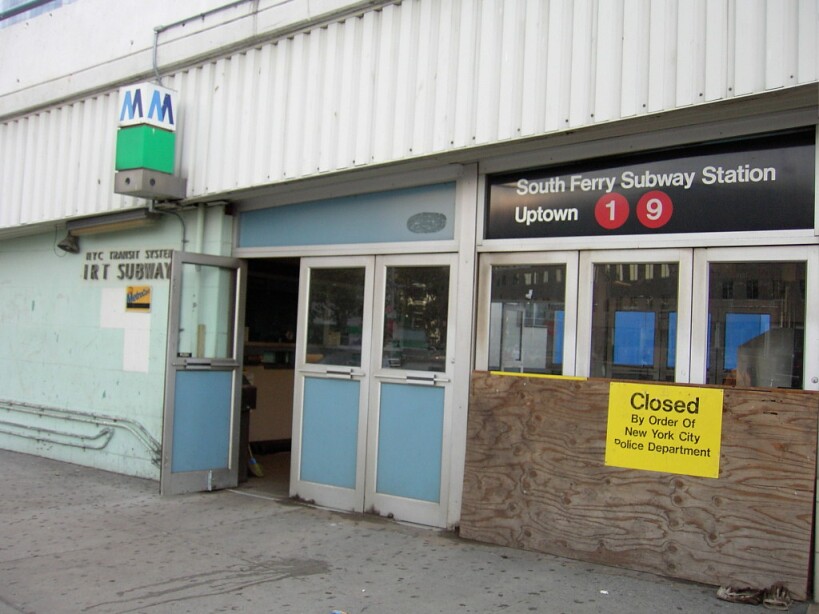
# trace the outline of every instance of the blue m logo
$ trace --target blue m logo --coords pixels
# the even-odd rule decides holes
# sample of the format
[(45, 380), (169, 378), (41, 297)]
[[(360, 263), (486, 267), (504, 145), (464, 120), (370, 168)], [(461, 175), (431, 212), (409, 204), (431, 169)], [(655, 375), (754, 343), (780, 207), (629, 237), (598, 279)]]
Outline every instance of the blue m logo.
[(142, 102), (141, 89), (137, 89), (133, 90), (127, 90), (124, 94), (120, 114), (119, 121), (122, 122), (127, 120), (140, 119), (144, 117), (143, 107)]
[[(122, 90), (120, 96), (120, 109), (119, 120), (120, 124), (135, 124), (144, 123), (152, 125), (168, 130), (175, 130), (174, 106), (175, 102), (174, 92), (152, 84), (144, 83)], [(147, 103), (147, 115), (144, 111)]]
[(174, 122), (172, 102), (170, 94), (165, 94), (160, 101), (160, 92), (154, 89), (148, 112), (148, 119), (155, 119), (161, 123), (167, 123), (173, 126)]

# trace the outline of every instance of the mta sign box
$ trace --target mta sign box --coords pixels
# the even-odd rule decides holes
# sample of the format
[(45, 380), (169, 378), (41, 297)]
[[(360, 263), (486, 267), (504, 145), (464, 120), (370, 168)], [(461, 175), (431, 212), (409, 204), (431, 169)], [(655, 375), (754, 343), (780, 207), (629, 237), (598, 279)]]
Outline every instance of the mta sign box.
[(121, 88), (119, 94), (118, 121), (119, 127), (117, 133), (115, 167), (117, 173), (115, 179), (115, 192), (154, 199), (182, 199), (185, 194), (185, 181), (174, 177), (176, 127), (178, 119), (177, 110), (177, 92), (153, 83), (145, 82)]
[(176, 131), (177, 105), (177, 92), (156, 84), (147, 82), (121, 88), (119, 94), (119, 127), (124, 127), (145, 124), (164, 130)]

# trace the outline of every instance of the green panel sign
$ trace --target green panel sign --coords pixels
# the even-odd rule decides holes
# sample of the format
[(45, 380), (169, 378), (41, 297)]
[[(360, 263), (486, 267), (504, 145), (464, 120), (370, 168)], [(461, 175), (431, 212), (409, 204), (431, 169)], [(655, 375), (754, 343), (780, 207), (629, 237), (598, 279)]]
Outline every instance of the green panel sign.
[(116, 153), (116, 170), (126, 170), (144, 168), (171, 174), (174, 172), (175, 133), (146, 125), (139, 125), (120, 129), (117, 134)]

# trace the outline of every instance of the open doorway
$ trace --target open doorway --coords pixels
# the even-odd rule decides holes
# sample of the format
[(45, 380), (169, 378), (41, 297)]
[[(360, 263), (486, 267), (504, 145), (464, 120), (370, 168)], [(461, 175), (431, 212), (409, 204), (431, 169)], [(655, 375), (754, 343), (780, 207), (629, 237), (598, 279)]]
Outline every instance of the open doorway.
[[(245, 320), (244, 373), (247, 382), (255, 389), (255, 406), (248, 413), (248, 440), (250, 452), (247, 457), (246, 481), (242, 481), (242, 487), (273, 497), (289, 497), (290, 460), (293, 406), (295, 339), (297, 320), (299, 281), (299, 260), (291, 258), (248, 259), (248, 277)], [(245, 473), (240, 466), (240, 482)]]

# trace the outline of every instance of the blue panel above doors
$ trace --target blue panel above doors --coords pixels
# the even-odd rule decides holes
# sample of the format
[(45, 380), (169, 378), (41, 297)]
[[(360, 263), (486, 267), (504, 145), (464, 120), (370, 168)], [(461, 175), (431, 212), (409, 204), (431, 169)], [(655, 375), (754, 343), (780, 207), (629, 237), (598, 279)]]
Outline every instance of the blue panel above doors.
[(251, 210), (240, 214), (237, 246), (241, 248), (393, 242), (409, 242), (450, 240), (454, 239), (455, 183), (448, 183), (428, 186)]

